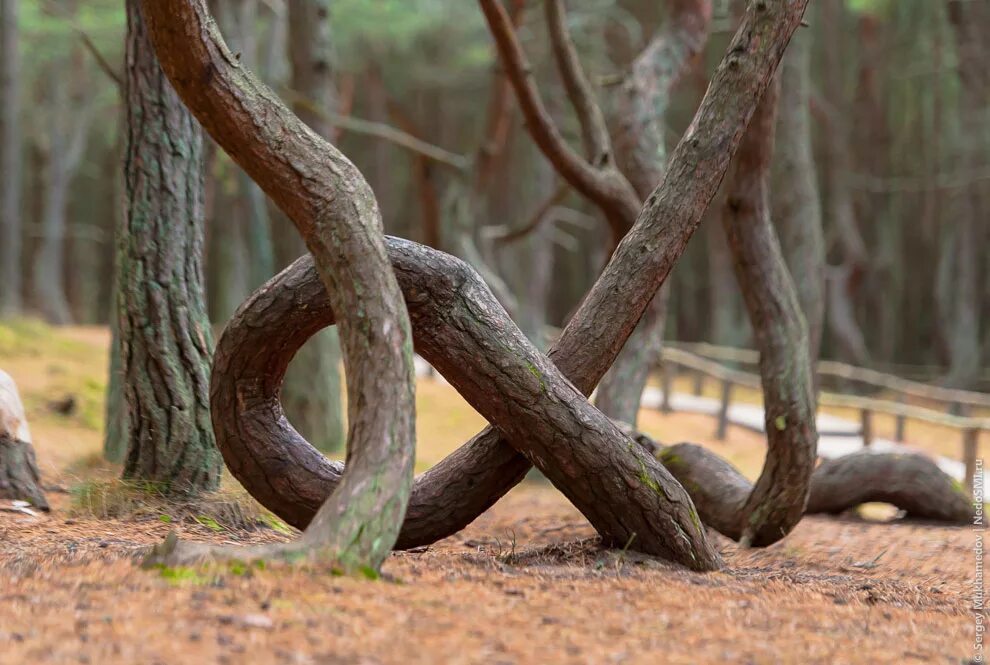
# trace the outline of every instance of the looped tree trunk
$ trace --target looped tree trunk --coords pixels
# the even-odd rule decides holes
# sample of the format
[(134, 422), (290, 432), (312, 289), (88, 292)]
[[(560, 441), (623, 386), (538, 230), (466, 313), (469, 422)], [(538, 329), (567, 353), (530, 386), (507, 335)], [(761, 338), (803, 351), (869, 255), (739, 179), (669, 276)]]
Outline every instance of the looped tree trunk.
[[(163, 70), (205, 128), (287, 213), (305, 238), (327, 291), (319, 296), (344, 316), (340, 323), (349, 377), (351, 436), (346, 470), (324, 464), (295, 470), (287, 460), (316, 454), (290, 435), (288, 445), (303, 449), (289, 454), (285, 443), (253, 445), (234, 464), (254, 464), (265, 472), (249, 476), (252, 489), (272, 497), (284, 491), (297, 499), (339, 472), (339, 483), (308, 527), (302, 543), (337, 542), (345, 534), (370, 546), (375, 564), (394, 541), (389, 525), (404, 512), (408, 485), (401, 470), (411, 468), (411, 391), (411, 357), (403, 352), (407, 373), (396, 359), (407, 331), (388, 257), (404, 290), (420, 351), (505, 436), (510, 445), (541, 470), (588, 518), (607, 541), (666, 557), (700, 571), (720, 567), (687, 494), (660, 465), (584, 399), (608, 369), (697, 228), (760, 97), (767, 87), (809, 0), (754, 3), (734, 39), (691, 126), (673, 154), (668, 172), (548, 357), (534, 350), (473, 271), (450, 257), (392, 239), (387, 258), (373, 195), (354, 167), (341, 154), (307, 130), (225, 49), (201, 0), (166, 3), (141, 0)], [(218, 390), (238, 409), (253, 405), (245, 420), (259, 434), (286, 432), (276, 391), (285, 367), (282, 356), (261, 371), (246, 372), (243, 361), (234, 362), (228, 385), (219, 384), (219, 363), (212, 391), (216, 418), (230, 418), (217, 402)], [(612, 202), (614, 181), (601, 182), (593, 167), (565, 152), (559, 161), (577, 181)], [(275, 278), (240, 310), (253, 315), (284, 297)], [(499, 2), (480, 2), (499, 43), (505, 46), (507, 19)], [(456, 481), (471, 486), (478, 480), (457, 467), (475, 464), (471, 451), (452, 455)], [(239, 350), (264, 356), (276, 346), (274, 331), (292, 327), (276, 316), (264, 344)], [(510, 464), (526, 465), (493, 448), (509, 448), (486, 433), (475, 440)], [(529, 119), (546, 122), (546, 111), (539, 104), (524, 108)], [(765, 525), (772, 530), (779, 513), (770, 511)], [(474, 502), (489, 505), (493, 497), (483, 495)], [(522, 54), (510, 54), (518, 71)], [(299, 305), (304, 317), (313, 310)]]
[(49, 506), (40, 485), (40, 476), (23, 407), (15, 384), (12, 378), (4, 372), (0, 370), (0, 499), (27, 501), (37, 508), (47, 511)]
[[(520, 481), (532, 462), (582, 511), (607, 542), (664, 557), (702, 571), (720, 566), (720, 558), (708, 542), (688, 496), (655, 459), (585, 400), (585, 396), (522, 335), (473, 268), (458, 259), (409, 241), (388, 237), (389, 255), (410, 311), (415, 347), (506, 439), (489, 430), (481, 434), (416, 481), (398, 547), (411, 547), (430, 543), (458, 531)], [(290, 427), (277, 400), (281, 379), (295, 351), (316, 331), (335, 322), (333, 308), (308, 256), (302, 258), (255, 293), (229, 323), (218, 344), (211, 391), (211, 404), (218, 444), (233, 474), (259, 501), (288, 522), (303, 527), (339, 481), (344, 467), (326, 460)], [(505, 440), (526, 458), (513, 455)]]

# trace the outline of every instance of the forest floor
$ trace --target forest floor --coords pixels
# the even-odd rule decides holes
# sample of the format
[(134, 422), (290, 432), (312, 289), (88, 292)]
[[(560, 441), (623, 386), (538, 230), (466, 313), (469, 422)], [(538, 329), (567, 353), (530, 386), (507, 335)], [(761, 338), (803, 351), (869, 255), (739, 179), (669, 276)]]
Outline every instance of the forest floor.
[[(721, 573), (697, 574), (623, 552), (599, 550), (587, 522), (549, 484), (536, 480), (525, 482), (464, 531), (423, 551), (396, 553), (385, 563), (382, 580), (371, 581), (276, 565), (208, 571), (177, 569), (144, 571), (136, 565), (142, 551), (176, 529), (183, 538), (240, 543), (290, 539), (276, 520), (251, 518), (261, 514), (229, 478), (213, 508), (168, 507), (151, 499), (122, 502), (106, 489), (118, 470), (100, 460), (107, 331), (79, 328), (55, 332), (28, 322), (0, 328), (0, 366), (20, 384), (53, 512), (36, 516), (0, 512), (0, 663), (407, 663), (646, 663), (784, 663), (969, 662), (975, 657), (976, 625), (987, 617), (973, 612), (977, 535), (973, 530), (904, 522), (875, 522), (859, 516), (806, 518), (784, 541), (766, 549), (745, 550), (715, 535), (728, 566)], [(418, 389), (418, 470), (425, 469), (476, 432), (484, 422), (446, 384), (422, 380)], [(711, 446), (751, 476), (758, 474), (765, 448), (762, 436), (734, 427), (727, 442), (713, 441), (713, 420), (708, 416), (644, 412), (640, 426), (663, 442), (690, 440)], [(934, 452), (944, 446), (938, 432), (912, 440)], [(232, 499), (244, 508), (228, 521), (214, 507)], [(875, 506), (864, 513), (872, 518), (889, 514)], [(68, 414), (60, 407), (71, 394), (75, 404)]]

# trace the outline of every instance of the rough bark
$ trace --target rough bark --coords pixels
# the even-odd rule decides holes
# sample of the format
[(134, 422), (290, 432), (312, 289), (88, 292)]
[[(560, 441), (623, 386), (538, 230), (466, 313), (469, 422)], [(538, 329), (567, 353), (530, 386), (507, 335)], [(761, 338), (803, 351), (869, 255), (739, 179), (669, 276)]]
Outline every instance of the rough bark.
[[(341, 351), (337, 328), (331, 328), (317, 334), (306, 343), (289, 369), (282, 390), (282, 404), (288, 418), (301, 433), (320, 450), (327, 452), (342, 450), (346, 439), (346, 434), (342, 402)], [(334, 129), (321, 111), (335, 108), (331, 58), (332, 46), (329, 15), (330, 5), (329, 0), (299, 0), (288, 3), (288, 57), (290, 65), (290, 87), (298, 97), (292, 105), (293, 110), (300, 119), (328, 141), (334, 136)], [(295, 234), (284, 233), (276, 249), (279, 266), (284, 268), (306, 251), (305, 243)], [(283, 229), (287, 221), (281, 211), (275, 210), (276, 221)]]
[[(608, 543), (661, 556), (702, 571), (718, 567), (720, 560), (707, 541), (686, 494), (640, 446), (636, 446), (612, 421), (588, 404), (583, 394), (519, 331), (474, 270), (460, 260), (412, 242), (389, 238), (389, 256), (410, 310), (416, 350), (580, 509)], [(282, 372), (297, 347), (315, 330), (334, 322), (334, 311), (316, 276), (310, 257), (304, 257), (252, 296), (231, 322), (218, 345), (212, 395), (218, 441), (233, 474), (267, 507), (295, 525), (304, 525), (322, 499), (337, 482), (343, 467), (324, 459), (298, 436), (280, 413), (277, 390)], [(508, 479), (517, 482), (529, 466), (516, 455), (498, 455), (498, 436), (491, 429), (417, 480), (399, 547), (433, 542), (440, 533), (460, 528), (451, 518), (469, 502), (479, 501), (486, 507), (505, 492), (501, 486)]]
[(815, 362), (819, 357), (825, 309), (825, 258), (821, 208), (812, 142), (809, 105), (810, 81), (811, 33), (805, 31), (792, 40), (781, 66), (781, 95), (774, 160), (773, 214), (787, 266), (793, 278), (808, 330), (809, 357)]
[(218, 487), (222, 465), (209, 420), (208, 386), (212, 341), (210, 324), (205, 311), (202, 264), (204, 238), (202, 140), (199, 127), (173, 91), (155, 59), (137, 0), (127, 1), (128, 28), (126, 62), (127, 141), (125, 163), (126, 210), (119, 233), (116, 282), (118, 289), (118, 327), (128, 430), (124, 476), (160, 483), (175, 493), (194, 493)]
[(337, 489), (318, 512), (300, 542), (308, 553), (335, 562), (346, 570), (377, 569), (394, 544), (406, 510), (412, 479), (414, 452), (414, 378), (409, 321), (398, 285), (387, 260), (380, 213), (370, 186), (350, 161), (292, 114), (271, 91), (246, 70), (224, 44), (202, 0), (165, 3), (143, 0), (141, 5), (161, 64), (181, 98), (223, 149), (257, 182), (297, 227), (312, 255), (335, 308), (348, 313), (339, 326), (348, 380), (349, 427), (347, 468)]
[[(869, 502), (889, 503), (906, 512), (908, 517), (964, 524), (973, 518), (973, 506), (959, 484), (943, 472), (927, 457), (915, 454), (875, 453), (864, 451), (825, 461), (813, 471), (806, 514), (826, 513), (838, 514)], [(738, 522), (734, 519), (752, 491), (752, 484), (733, 466), (709, 450), (695, 444), (681, 443), (663, 449), (658, 457), (689, 492), (705, 524), (730, 537), (738, 532)]]
[(21, 253), (22, 249), (21, 196), (22, 143), (19, 118), (20, 106), (20, 64), (18, 38), (18, 0), (0, 0), (0, 317), (19, 313), (22, 306)]
[[(666, 163), (665, 114), (674, 88), (690, 69), (707, 41), (712, 12), (711, 0), (669, 0), (665, 26), (636, 59), (620, 90), (614, 124), (616, 161), (641, 200), (645, 200), (661, 180)], [(643, 390), (661, 351), (670, 288), (666, 286), (660, 290), (599, 387), (595, 404), (607, 415), (635, 426)]]
[(40, 476), (23, 407), (15, 383), (9, 375), (0, 370), (0, 499), (27, 501), (37, 508), (47, 511), (49, 507), (40, 485)]
[[(662, 183), (650, 198), (636, 225), (622, 242), (600, 278), (548, 355), (583, 394), (589, 394), (608, 368), (700, 222), (739, 143), (756, 104), (774, 76), (775, 68), (808, 3), (803, 0), (781, 3), (756, 3), (743, 21), (689, 129), (674, 152)], [(292, 523), (305, 525), (330, 491), (339, 468), (329, 464), (285, 428), (271, 404), (278, 385), (265, 385), (263, 377), (279, 375), (285, 342), (275, 342), (275, 334), (290, 334), (309, 325), (295, 318), (290, 326), (281, 321), (269, 328), (245, 326), (239, 336), (233, 323), (220, 341), (213, 391), (228, 394), (226, 405), (215, 404), (216, 427), (223, 442), (254, 447), (259, 456), (236, 455), (241, 464), (253, 464), (261, 478), (278, 478), (277, 482), (262, 479), (248, 487), (264, 503)], [(529, 461), (518, 453), (492, 429), (485, 430), (420, 478), (399, 546), (430, 543), (464, 527), (518, 482), (529, 468)], [(254, 315), (252, 301), (279, 296), (271, 288), (254, 296), (238, 315), (250, 321)], [(267, 406), (244, 410), (228, 396), (251, 390), (253, 403)], [(266, 342), (227, 347), (227, 340), (250, 334)], [(291, 309), (296, 316), (317, 316), (313, 306)], [(246, 371), (222, 367), (253, 363), (251, 381)]]
[(760, 356), (760, 369), (768, 447), (764, 469), (751, 494), (737, 515), (740, 541), (760, 546), (776, 542), (800, 521), (807, 499), (817, 449), (816, 406), (813, 389), (814, 375), (809, 354), (807, 329), (791, 276), (786, 267), (770, 215), (769, 174), (773, 151), (779, 84), (775, 83), (765, 94), (740, 146), (728, 192), (723, 222), (733, 263), (753, 329)]

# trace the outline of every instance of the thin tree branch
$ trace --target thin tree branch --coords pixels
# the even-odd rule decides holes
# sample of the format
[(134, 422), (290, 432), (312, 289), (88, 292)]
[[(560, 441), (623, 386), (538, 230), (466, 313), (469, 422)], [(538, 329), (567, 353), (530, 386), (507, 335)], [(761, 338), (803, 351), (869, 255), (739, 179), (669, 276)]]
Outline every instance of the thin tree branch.
[(566, 142), (545, 106), (533, 78), (531, 67), (513, 29), (511, 20), (499, 0), (479, 0), (506, 72), (514, 90), (529, 131), (534, 141), (562, 177), (579, 192), (602, 210), (612, 229), (613, 240), (617, 242), (633, 224), (641, 208), (640, 201), (629, 182), (610, 163), (597, 168), (584, 159)]
[(570, 190), (568, 183), (561, 183), (552, 194), (543, 201), (524, 224), (514, 229), (504, 225), (485, 228), (482, 232), (486, 239), (501, 244), (508, 244), (519, 240), (527, 236), (537, 229), (547, 218), (551, 217), (550, 213), (566, 196)]
[(387, 124), (334, 113), (318, 107), (309, 100), (294, 91), (286, 90), (285, 94), (293, 104), (304, 106), (309, 111), (338, 127), (354, 133), (377, 137), (428, 158), (461, 174), (471, 167), (471, 159), (422, 140)]
[(555, 61), (569, 99), (580, 124), (586, 155), (593, 165), (600, 166), (606, 163), (611, 157), (611, 144), (608, 131), (604, 117), (583, 69), (576, 49), (567, 26), (566, 10), (562, 0), (545, 0), (545, 6), (547, 27)]

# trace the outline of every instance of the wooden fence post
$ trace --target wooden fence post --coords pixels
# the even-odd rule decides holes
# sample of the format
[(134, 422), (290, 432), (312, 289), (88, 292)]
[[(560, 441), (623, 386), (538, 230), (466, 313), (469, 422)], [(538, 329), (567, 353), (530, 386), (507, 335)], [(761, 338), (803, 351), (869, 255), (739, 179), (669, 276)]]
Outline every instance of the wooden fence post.
[(699, 370), (695, 370), (693, 377), (693, 394), (696, 396), (701, 396), (703, 392), (704, 384), (705, 380), (705, 376), (703, 372)]
[(965, 468), (964, 477), (964, 484), (971, 497), (973, 496), (974, 488), (974, 482), (977, 466), (977, 460), (978, 446), (980, 430), (975, 428), (971, 428), (964, 430), (963, 447), (963, 459)]
[(719, 441), (724, 441), (726, 438), (728, 423), (728, 412), (730, 404), (732, 388), (733, 386), (731, 380), (725, 379), (722, 381), (721, 402), (718, 418), (718, 423), (716, 436)]
[(673, 388), (674, 381), (677, 371), (677, 365), (669, 361), (663, 361), (661, 369), (662, 396), (661, 411), (664, 413), (671, 413), (671, 395)]
[(873, 444), (873, 433), (872, 412), (868, 409), (863, 408), (861, 412), (861, 433), (863, 440), (864, 448)]
[[(903, 443), (905, 438), (906, 418), (903, 414), (897, 414), (895, 422), (895, 431), (894, 440), (899, 443)], [(904, 400), (903, 396), (899, 396), (897, 400), (898, 404), (903, 404)]]

